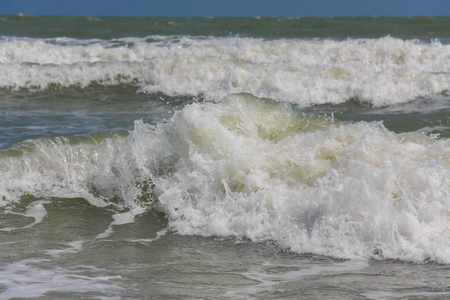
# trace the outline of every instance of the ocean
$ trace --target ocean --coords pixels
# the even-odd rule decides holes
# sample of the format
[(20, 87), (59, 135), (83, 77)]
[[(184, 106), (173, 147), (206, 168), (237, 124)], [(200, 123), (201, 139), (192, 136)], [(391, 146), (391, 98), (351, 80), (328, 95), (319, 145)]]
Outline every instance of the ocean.
[(44, 17), (20, 16), (0, 16), (0, 299), (450, 299), (450, 17), (396, 18), (351, 17), (347, 18), (142, 18)]

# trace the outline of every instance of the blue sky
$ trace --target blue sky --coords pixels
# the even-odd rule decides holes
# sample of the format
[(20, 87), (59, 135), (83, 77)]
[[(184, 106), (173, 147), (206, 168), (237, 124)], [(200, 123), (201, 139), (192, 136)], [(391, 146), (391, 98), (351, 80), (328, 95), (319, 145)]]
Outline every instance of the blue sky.
[(289, 17), (315, 16), (322, 17), (345, 16), (450, 16), (450, 0), (127, 0), (0, 0), (0, 15), (16, 15), (20, 13), (26, 15), (61, 15), (84, 16), (167, 16), (192, 17), (196, 16), (211, 17), (227, 16), (231, 17), (246, 16), (257, 16), (264, 17), (268, 16)]

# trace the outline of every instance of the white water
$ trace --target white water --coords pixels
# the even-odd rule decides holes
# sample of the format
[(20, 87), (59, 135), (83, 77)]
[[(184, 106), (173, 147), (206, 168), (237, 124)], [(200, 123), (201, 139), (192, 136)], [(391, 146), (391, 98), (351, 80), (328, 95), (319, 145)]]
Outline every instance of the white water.
[(350, 39), (343, 41), (321, 40), (266, 40), (246, 38), (167, 37), (153, 36), (146, 39), (133, 38), (107, 41), (101, 40), (79, 40), (59, 38), (55, 40), (12, 38), (0, 38), (0, 87), (16, 89), (24, 88), (35, 89), (45, 89), (51, 86), (65, 87), (75, 85), (84, 87), (94, 82), (107, 85), (126, 83), (136, 84), (145, 92), (160, 92), (170, 95), (192, 95), (210, 100), (219, 99), (233, 93), (248, 92), (254, 95), (297, 104), (301, 106), (328, 103), (338, 104), (353, 99), (376, 106), (390, 105), (409, 101), (422, 96), (437, 95), (450, 89), (450, 45), (442, 44), (437, 41), (427, 44), (416, 41), (406, 41), (389, 37), (378, 39)]
[(114, 137), (97, 142), (89, 138), (71, 141), (63, 139), (28, 141), (0, 154), (0, 198), (5, 207), (19, 201), (24, 193), (39, 197), (84, 197), (94, 205), (103, 207), (112, 201), (121, 208), (128, 207), (131, 213), (119, 213), (106, 231), (99, 238), (106, 237), (113, 231), (113, 225), (132, 222), (135, 214), (152, 207), (166, 213), (170, 228), (180, 234), (245, 238), (255, 241), (275, 241), (280, 247), (301, 253), (312, 253), (347, 258), (391, 258), (419, 262), (429, 259), (450, 264), (450, 139), (437, 140), (417, 133), (397, 134), (389, 131), (379, 123), (340, 123), (328, 118), (303, 114), (287, 104), (242, 94), (228, 97), (217, 103), (194, 103), (175, 113), (172, 119), (153, 127), (138, 120), (128, 138)]

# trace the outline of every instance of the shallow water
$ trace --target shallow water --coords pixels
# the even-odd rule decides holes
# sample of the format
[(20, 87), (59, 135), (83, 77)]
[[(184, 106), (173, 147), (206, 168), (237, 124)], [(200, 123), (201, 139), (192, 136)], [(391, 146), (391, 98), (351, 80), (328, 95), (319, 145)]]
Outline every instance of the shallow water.
[[(113, 212), (93, 206), (81, 199), (54, 199), (44, 205), (48, 213), (42, 222), (27, 230), (3, 231), (1, 244), (2, 260), (0, 282), (3, 286), (2, 298), (41, 297), (47, 299), (97, 299), (101, 298), (118, 299), (161, 299), (174, 298), (265, 299), (269, 298), (288, 299), (296, 298), (321, 299), (343, 298), (350, 299), (381, 299), (422, 298), (445, 299), (449, 297), (448, 276), (449, 266), (432, 263), (414, 264), (390, 260), (343, 260), (309, 254), (298, 254), (282, 250), (272, 243), (254, 243), (247, 240), (223, 239), (215, 237), (181, 236), (167, 231), (167, 221), (162, 215), (149, 212), (140, 215), (131, 223), (113, 226), (111, 234), (98, 238), (110, 225)], [(31, 223), (22, 216), (8, 214), (9, 222), (19, 226)]]

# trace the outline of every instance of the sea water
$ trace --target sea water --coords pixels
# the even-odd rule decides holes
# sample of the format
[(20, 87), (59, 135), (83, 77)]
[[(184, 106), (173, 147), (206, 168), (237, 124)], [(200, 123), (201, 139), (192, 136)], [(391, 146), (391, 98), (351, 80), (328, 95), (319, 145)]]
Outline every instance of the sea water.
[(3, 16), (0, 23), (0, 298), (83, 299), (268, 299), (401, 299), (449, 299), (450, 229), (450, 18), (94, 18)]

